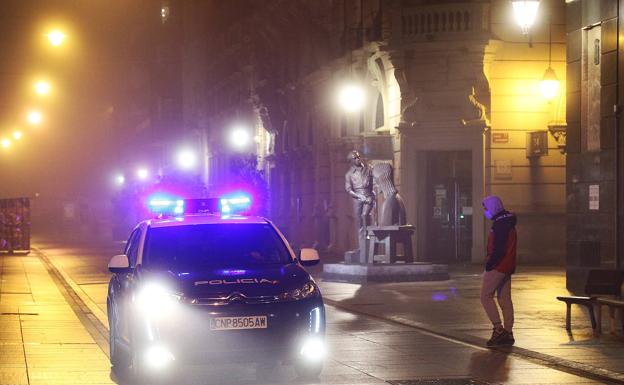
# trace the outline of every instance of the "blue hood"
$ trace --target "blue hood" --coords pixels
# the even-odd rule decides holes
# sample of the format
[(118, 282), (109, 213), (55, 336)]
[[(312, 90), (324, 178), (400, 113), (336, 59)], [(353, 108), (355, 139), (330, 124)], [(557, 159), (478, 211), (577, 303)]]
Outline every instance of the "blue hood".
[(292, 263), (285, 265), (273, 265), (259, 268), (237, 269), (223, 269), (193, 272), (170, 272), (157, 274), (168, 281), (187, 298), (196, 298), (226, 296), (233, 292), (238, 292), (248, 297), (263, 296), (274, 296), (302, 286), (312, 278), (299, 264)]

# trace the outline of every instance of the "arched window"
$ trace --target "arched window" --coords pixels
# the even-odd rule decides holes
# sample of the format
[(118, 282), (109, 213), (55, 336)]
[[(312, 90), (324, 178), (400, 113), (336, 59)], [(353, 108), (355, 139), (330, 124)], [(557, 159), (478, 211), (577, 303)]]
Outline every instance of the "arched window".
[(382, 128), (384, 127), (384, 111), (383, 98), (381, 94), (382, 93), (378, 93), (376, 108), (375, 117), (375, 129)]

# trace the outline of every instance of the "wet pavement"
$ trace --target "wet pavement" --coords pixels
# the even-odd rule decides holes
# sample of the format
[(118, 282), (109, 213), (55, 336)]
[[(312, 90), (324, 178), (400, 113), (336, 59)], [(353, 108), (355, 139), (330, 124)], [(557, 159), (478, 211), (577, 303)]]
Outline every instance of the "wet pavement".
[[(483, 348), (480, 343), (489, 334), (489, 326), (478, 304), (478, 270), (471, 266), (452, 270), (452, 281), (438, 283), (367, 284), (359, 285), (319, 281), (327, 301), (327, 337), (329, 354), (324, 371), (316, 383), (329, 384), (416, 384), (433, 379), (455, 379), (453, 383), (568, 384), (607, 383), (589, 372), (577, 371), (527, 354), (531, 352), (580, 363), (597, 368), (604, 367), (616, 374), (621, 371), (624, 343), (621, 337), (603, 336), (598, 339), (591, 335), (586, 316), (575, 310), (572, 336), (565, 333), (564, 325), (565, 305), (555, 300), (555, 295), (565, 294), (562, 272), (547, 269), (524, 271), (514, 281), (514, 297), (518, 311), (515, 335), (521, 349), (517, 351), (494, 351)], [(109, 276), (106, 267), (109, 257), (121, 251), (122, 244), (94, 243), (71, 246), (35, 238), (35, 244), (42, 252), (24, 256), (1, 256), (0, 319), (0, 384), (95, 384), (128, 383), (128, 379), (111, 374), (106, 343), (106, 288)], [(257, 379), (255, 365), (228, 365), (216, 367), (184, 367), (184, 374), (172, 374), (171, 384), (287, 384), (302, 383), (290, 367), (278, 367), (262, 380)]]

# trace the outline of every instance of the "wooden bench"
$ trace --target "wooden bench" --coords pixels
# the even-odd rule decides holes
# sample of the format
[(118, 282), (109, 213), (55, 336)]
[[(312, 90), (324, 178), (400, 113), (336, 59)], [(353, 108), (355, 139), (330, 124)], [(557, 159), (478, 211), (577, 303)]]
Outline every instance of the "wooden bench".
[(597, 315), (598, 328), (597, 331), (600, 332), (601, 330), (601, 323), (602, 317), (601, 306), (608, 306), (609, 310), (610, 324), (610, 330), (611, 334), (616, 334), (616, 313), (618, 309), (620, 312), (620, 319), (623, 332), (624, 332), (624, 301), (616, 299), (606, 298), (600, 298), (600, 297), (596, 299), (598, 308)]
[[(621, 297), (620, 289), (622, 282), (623, 275), (622, 271), (616, 270), (589, 270), (585, 288), (585, 292), (588, 296), (559, 296), (556, 298), (566, 304), (566, 330), (571, 331), (571, 304), (581, 305), (588, 309), (590, 319), (593, 331), (600, 333), (601, 328), (600, 324), (601, 318), (600, 306), (597, 301), (597, 295), (607, 295), (619, 298)], [(598, 312), (598, 322), (596, 319), (595, 312)]]

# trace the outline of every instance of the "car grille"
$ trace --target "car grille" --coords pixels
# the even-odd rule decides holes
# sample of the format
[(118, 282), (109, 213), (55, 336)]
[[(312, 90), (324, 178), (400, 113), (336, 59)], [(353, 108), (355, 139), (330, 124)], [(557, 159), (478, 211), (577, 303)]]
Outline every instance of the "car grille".
[(259, 304), (279, 302), (280, 300), (278, 296), (247, 296), (237, 291), (226, 296), (210, 297), (204, 297), (192, 299), (190, 303), (194, 305), (215, 306), (225, 306), (235, 304)]

